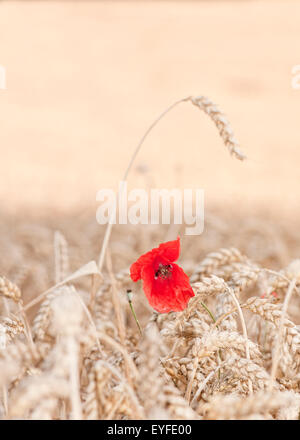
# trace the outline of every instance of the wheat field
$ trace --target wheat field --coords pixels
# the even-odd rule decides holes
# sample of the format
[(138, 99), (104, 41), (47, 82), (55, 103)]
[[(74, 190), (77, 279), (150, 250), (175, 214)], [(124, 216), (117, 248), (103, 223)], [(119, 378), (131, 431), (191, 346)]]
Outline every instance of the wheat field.
[[(2, 419), (108, 419), (239, 420), (300, 419), (300, 328), (299, 324), (300, 244), (299, 229), (291, 223), (269, 220), (258, 212), (253, 215), (237, 210), (234, 214), (215, 208), (205, 214), (206, 230), (202, 236), (184, 238), (183, 225), (117, 226), (112, 230), (100, 228), (91, 214), (16, 220), (13, 229), (4, 214), (1, 220), (0, 293), (0, 414)], [(182, 235), (181, 264), (188, 275), (195, 295), (182, 312), (156, 313), (148, 305), (140, 285), (134, 285), (130, 278), (129, 267), (140, 254), (175, 236)], [(184, 98), (212, 119), (225, 146), (234, 159), (245, 160), (227, 120), (211, 100), (201, 96)], [(132, 315), (127, 298), (127, 290), (132, 290), (133, 303), (142, 328), (141, 336)]]
[[(0, 334), (5, 343), (0, 352), (1, 380), (1, 419), (271, 419), (299, 419), (299, 383), (300, 339), (299, 311), (300, 259), (294, 259), (282, 269), (268, 269), (280, 263), (285, 235), (280, 229), (265, 239), (263, 252), (257, 256), (261, 263), (254, 261), (246, 254), (233, 247), (218, 248), (204, 255), (204, 249), (229, 242), (233, 230), (221, 222), (217, 229), (215, 217), (211, 215), (208, 233), (211, 238), (201, 244), (201, 250), (194, 244), (182, 250), (182, 264), (189, 275), (195, 294), (184, 311), (159, 314), (150, 309), (141, 289), (132, 285), (127, 264), (139, 255), (141, 244), (136, 226), (126, 238), (116, 227), (108, 252), (102, 279), (95, 263), (86, 265), (97, 248), (98, 230), (89, 222), (83, 222), (77, 231), (55, 232), (49, 224), (20, 224), (12, 237), (6, 234), (2, 240), (1, 271), (10, 275), (0, 277), (1, 311)], [(250, 219), (237, 239), (241, 249), (251, 250), (251, 242), (258, 238), (253, 230), (254, 219)], [(127, 289), (133, 289), (133, 303), (144, 331), (141, 337), (130, 312), (126, 294)], [(156, 226), (146, 239), (157, 244), (168, 231)], [(22, 312), (25, 303), (30, 305), (37, 292), (45, 292), (38, 303)], [(78, 241), (79, 231), (87, 240)], [(47, 293), (46, 288), (59, 284)]]

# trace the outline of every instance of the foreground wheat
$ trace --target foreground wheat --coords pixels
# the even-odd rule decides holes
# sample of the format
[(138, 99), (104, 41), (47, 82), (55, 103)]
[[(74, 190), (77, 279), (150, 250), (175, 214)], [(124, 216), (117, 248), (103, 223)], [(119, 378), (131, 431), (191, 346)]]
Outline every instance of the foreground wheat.
[[(110, 276), (93, 292), (89, 289), (79, 289), (70, 283), (53, 289), (43, 298), (30, 329), (26, 329), (18, 304), (21, 300), (20, 289), (7, 279), (1, 277), (0, 359), (1, 419), (139, 419), (143, 418), (196, 419), (298, 419), (300, 407), (300, 329), (286, 316), (281, 323), (282, 306), (285, 290), (282, 286), (279, 300), (270, 295), (261, 298), (261, 287), (273, 289), (274, 276), (255, 265), (235, 249), (222, 249), (209, 255), (197, 265), (193, 276), (195, 296), (183, 312), (163, 314), (143, 314), (144, 330), (141, 337), (133, 324), (125, 293), (130, 282), (127, 271), (114, 275), (110, 262)], [(60, 279), (69, 266), (68, 259), (69, 252), (66, 240), (56, 234), (55, 243), (59, 237), (64, 246), (55, 246), (56, 280)], [(282, 323), (280, 354), (272, 389), (268, 388), (279, 327)], [(247, 336), (239, 330), (239, 318), (236, 305), (229, 294), (234, 291), (245, 317)], [(226, 280), (220, 276), (223, 267), (226, 273)]]

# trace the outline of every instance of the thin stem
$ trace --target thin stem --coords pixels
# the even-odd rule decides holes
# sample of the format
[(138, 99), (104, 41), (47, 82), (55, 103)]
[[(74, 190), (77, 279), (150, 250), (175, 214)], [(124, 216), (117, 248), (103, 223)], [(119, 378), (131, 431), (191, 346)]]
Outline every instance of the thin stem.
[(127, 290), (127, 296), (130, 308), (136, 323), (140, 333), (141, 336), (142, 334), (142, 332), (140, 324), (134, 309), (133, 307), (132, 300), (132, 294), (131, 290)]

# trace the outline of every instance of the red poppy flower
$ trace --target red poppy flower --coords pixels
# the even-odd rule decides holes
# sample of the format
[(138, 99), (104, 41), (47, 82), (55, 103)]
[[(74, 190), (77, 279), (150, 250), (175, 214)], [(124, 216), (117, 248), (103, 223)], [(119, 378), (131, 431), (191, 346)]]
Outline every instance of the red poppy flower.
[(135, 282), (141, 279), (143, 280), (143, 288), (150, 305), (157, 311), (161, 313), (166, 313), (172, 311), (181, 311), (185, 309), (190, 298), (195, 295), (190, 285), (188, 276), (185, 273), (174, 261), (178, 259), (180, 251), (180, 237), (175, 240), (160, 244), (158, 248), (155, 248), (140, 257), (136, 262), (131, 265), (130, 270), (131, 279)]

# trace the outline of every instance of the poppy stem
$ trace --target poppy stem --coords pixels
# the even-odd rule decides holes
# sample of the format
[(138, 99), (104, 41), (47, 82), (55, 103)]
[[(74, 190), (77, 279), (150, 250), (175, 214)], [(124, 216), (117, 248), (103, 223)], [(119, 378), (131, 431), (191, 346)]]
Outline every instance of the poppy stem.
[(132, 300), (132, 292), (129, 288), (127, 291), (127, 296), (130, 308), (136, 323), (140, 333), (141, 336), (142, 334), (142, 332), (140, 324), (134, 309), (133, 307)]
[[(205, 304), (206, 303), (201, 302), (201, 304), (203, 307), (208, 313), (212, 319), (215, 324), (216, 320), (213, 314), (212, 313)], [(218, 326), (217, 327), (218, 329)]]

